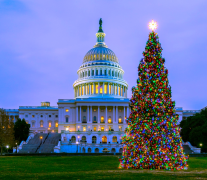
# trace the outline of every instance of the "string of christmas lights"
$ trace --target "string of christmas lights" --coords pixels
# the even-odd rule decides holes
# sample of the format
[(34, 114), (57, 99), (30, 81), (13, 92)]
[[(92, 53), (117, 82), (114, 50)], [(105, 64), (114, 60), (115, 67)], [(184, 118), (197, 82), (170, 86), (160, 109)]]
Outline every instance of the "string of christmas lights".
[(127, 120), (128, 126), (125, 131), (125, 135), (121, 138), (124, 145), (122, 157), (120, 159), (120, 163), (119, 168), (131, 169), (129, 168), (138, 169), (157, 169), (176, 170), (187, 169), (187, 161), (188, 157), (183, 153), (182, 141), (180, 135), (180, 130), (177, 123), (179, 117), (175, 112), (175, 102), (171, 100), (171, 88), (168, 84), (168, 71), (164, 66), (165, 59), (162, 56), (162, 50), (158, 35), (153, 30), (149, 35), (143, 55), (144, 57), (140, 62), (138, 69), (137, 86), (132, 88), (132, 96), (130, 102), (131, 112)]

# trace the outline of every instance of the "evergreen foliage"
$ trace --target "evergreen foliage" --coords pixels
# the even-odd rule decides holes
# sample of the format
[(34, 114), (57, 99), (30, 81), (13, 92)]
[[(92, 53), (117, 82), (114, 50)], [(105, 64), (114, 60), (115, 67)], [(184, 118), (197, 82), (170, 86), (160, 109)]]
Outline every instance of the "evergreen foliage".
[(27, 124), (25, 120), (26, 119), (22, 119), (22, 120), (19, 118), (18, 118), (14, 125), (14, 130), (15, 140), (19, 143), (21, 143), (21, 141), (26, 141), (29, 135), (30, 129), (30, 124)]
[[(203, 152), (207, 152), (207, 108), (206, 108), (202, 110), (201, 111), (201, 112), (189, 117), (186, 118), (188, 119), (183, 119), (180, 124), (181, 130), (181, 135), (184, 142), (188, 142), (189, 141), (192, 145), (202, 149), (200, 150)], [(202, 143), (202, 147), (201, 145)]]
[(149, 38), (146, 44), (145, 50), (143, 53), (144, 58), (141, 61), (138, 68), (137, 86), (132, 88), (132, 96), (130, 102), (131, 112), (127, 120), (128, 126), (126, 133), (122, 138), (124, 146), (119, 168), (148, 169), (154, 169), (179, 170), (187, 168), (187, 156), (185, 156), (183, 152), (182, 141), (180, 137), (180, 130), (177, 124), (178, 116), (175, 112), (175, 102), (171, 100), (171, 88), (168, 84), (168, 71), (164, 66), (165, 61), (162, 57), (162, 50), (157, 33), (152, 31), (149, 35)]

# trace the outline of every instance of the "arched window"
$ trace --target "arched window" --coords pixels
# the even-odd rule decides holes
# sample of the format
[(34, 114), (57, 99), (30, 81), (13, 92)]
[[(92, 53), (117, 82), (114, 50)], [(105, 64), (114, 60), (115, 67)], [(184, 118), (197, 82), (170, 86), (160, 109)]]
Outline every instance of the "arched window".
[(84, 72), (82, 72), (83, 78), (84, 76)]
[(112, 76), (114, 76), (114, 71), (112, 71)]
[(88, 76), (90, 76), (90, 71), (88, 71)]
[(55, 127), (58, 127), (58, 121), (55, 122)]
[(106, 60), (108, 60), (108, 53), (106, 56)]
[(96, 68), (96, 76), (98, 76), (98, 70)]
[(85, 71), (85, 77), (87, 77), (87, 71)]
[(123, 149), (124, 148), (120, 148), (119, 151), (119, 153), (122, 153)]
[(76, 138), (77, 137), (73, 136), (71, 138), (72, 143), (76, 143)]
[(88, 153), (91, 153), (91, 148), (88, 148)]
[(92, 70), (92, 76), (94, 76), (94, 70)]
[(119, 76), (119, 71), (117, 76), (118, 78)]
[(101, 116), (101, 123), (104, 123), (104, 116)]
[(92, 139), (92, 143), (95, 144), (96, 144), (97, 139), (96, 136), (93, 136)]
[(83, 116), (83, 120), (82, 123), (86, 123), (86, 116)]
[(86, 136), (82, 136), (82, 142), (86, 142)]
[(97, 147), (95, 150), (95, 153), (99, 153), (99, 149)]
[(115, 153), (116, 152), (115, 148), (112, 148), (111, 151), (113, 153)]
[(100, 75), (102, 75), (102, 69), (100, 69)]
[(65, 119), (67, 124), (68, 123), (68, 119), (70, 118), (66, 117)]
[(96, 55), (94, 55), (94, 60), (96, 60)]
[(107, 73), (107, 70), (104, 70), (104, 74), (106, 77)]
[(110, 77), (111, 73), (110, 75), (110, 70), (108, 70), (108, 74)]
[(41, 120), (40, 123), (40, 127), (43, 127), (43, 120)]
[(52, 122), (50, 120), (48, 123), (48, 127), (51, 128), (52, 124)]
[(107, 138), (108, 137), (104, 136), (102, 138), (102, 143), (107, 143)]
[(112, 123), (111, 116), (109, 116), (108, 119), (108, 123)]
[(117, 143), (117, 138), (118, 137), (114, 136), (113, 135), (112, 142)]
[(96, 116), (94, 116), (93, 121), (93, 123), (97, 123), (96, 118)]

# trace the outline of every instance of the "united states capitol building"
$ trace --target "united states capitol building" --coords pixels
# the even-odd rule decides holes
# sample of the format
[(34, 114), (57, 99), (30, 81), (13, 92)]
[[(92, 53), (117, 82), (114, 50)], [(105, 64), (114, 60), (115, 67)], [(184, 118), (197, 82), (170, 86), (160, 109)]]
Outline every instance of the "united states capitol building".
[[(97, 41), (93, 48), (87, 52), (80, 67), (77, 72), (78, 76), (77, 80), (73, 83), (74, 95), (74, 99), (59, 99), (56, 107), (50, 106), (50, 102), (42, 102), (40, 106), (20, 106), (19, 109), (8, 109), (6, 110), (9, 115), (11, 120), (15, 122), (18, 117), (22, 119), (24, 118), (31, 127), (30, 129), (32, 133), (26, 142), (20, 144), (19, 151), (28, 143), (34, 136), (44, 134), (43, 138), (49, 137), (49, 134), (58, 134), (60, 138), (57, 143), (57, 144), (52, 147), (54, 151), (58, 153), (62, 152), (71, 153), (81, 152), (90, 153), (95, 153), (107, 151), (110, 152), (122, 152), (121, 136), (124, 134), (124, 131), (127, 126), (126, 119), (129, 115), (130, 111), (129, 104), (129, 100), (127, 95), (128, 85), (124, 78), (124, 72), (117, 57), (113, 51), (108, 48), (104, 41), (105, 37), (105, 34), (102, 29), (102, 24), (101, 20), (98, 32), (96, 33)], [(200, 111), (184, 111), (181, 107), (177, 107), (176, 112), (179, 116), (179, 122), (184, 118), (192, 115)]]

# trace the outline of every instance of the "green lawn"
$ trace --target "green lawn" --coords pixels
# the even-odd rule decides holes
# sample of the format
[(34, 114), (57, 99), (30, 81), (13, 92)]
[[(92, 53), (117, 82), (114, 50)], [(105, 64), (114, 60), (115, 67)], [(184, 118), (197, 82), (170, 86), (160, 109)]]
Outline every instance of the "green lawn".
[(28, 156), (16, 157), (8, 157), (0, 156), (0, 180), (10, 180), (35, 179), (56, 180), (67, 179), (69, 180), (74, 179), (78, 180), (87, 179), (93, 180), (96, 179), (128, 179), (166, 179), (164, 180), (173, 179), (207, 179), (207, 157), (199, 158), (189, 158), (188, 165), (189, 165), (189, 169), (185, 171), (173, 171), (151, 170), (122, 170), (118, 169), (118, 156), (73, 156), (51, 157), (32, 157)]

